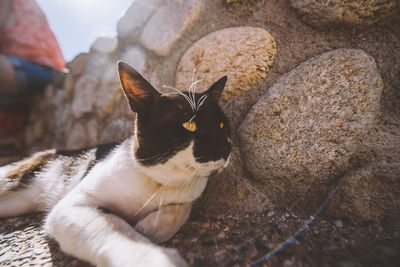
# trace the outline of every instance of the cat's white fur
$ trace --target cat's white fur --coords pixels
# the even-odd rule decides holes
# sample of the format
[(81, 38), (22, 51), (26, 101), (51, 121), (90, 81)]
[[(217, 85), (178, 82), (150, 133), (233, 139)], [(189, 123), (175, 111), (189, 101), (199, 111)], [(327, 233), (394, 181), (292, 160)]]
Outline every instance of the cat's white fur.
[[(84, 159), (76, 171), (76, 175), (66, 183), (62, 182), (63, 178), (58, 165), (63, 163), (56, 158), (28, 188), (18, 191), (0, 192), (0, 217), (15, 216), (30, 211), (49, 210), (45, 223), (46, 232), (57, 240), (63, 251), (98, 266), (185, 266), (186, 264), (175, 250), (163, 248), (151, 242), (163, 242), (176, 233), (189, 216), (192, 201), (199, 197), (206, 185), (208, 177), (212, 171), (222, 168), (225, 164), (225, 160), (200, 164), (193, 158), (193, 143), (164, 163), (149, 167), (142, 166), (134, 156), (135, 140), (131, 138), (126, 140), (106, 158), (92, 168), (81, 182), (81, 178), (91, 158)], [(0, 167), (0, 189), (5, 185), (5, 176), (12, 166)], [(53, 150), (42, 153), (55, 153)]]

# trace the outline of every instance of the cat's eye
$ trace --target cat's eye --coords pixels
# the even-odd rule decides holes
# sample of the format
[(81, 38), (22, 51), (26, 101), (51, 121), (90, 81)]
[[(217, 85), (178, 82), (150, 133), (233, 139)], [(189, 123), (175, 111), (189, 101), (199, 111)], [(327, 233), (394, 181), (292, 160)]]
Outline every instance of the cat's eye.
[(220, 125), (219, 125), (222, 130), (224, 127), (224, 123), (222, 122), (220, 122)]
[(182, 124), (182, 126), (187, 130), (191, 132), (195, 132), (197, 129), (196, 123), (193, 121), (188, 121)]

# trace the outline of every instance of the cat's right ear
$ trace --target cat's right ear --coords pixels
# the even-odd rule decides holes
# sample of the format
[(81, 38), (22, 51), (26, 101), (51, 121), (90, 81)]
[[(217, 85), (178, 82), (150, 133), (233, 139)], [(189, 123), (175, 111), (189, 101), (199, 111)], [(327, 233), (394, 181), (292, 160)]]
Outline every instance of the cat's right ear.
[(125, 95), (127, 98), (132, 111), (139, 113), (150, 106), (149, 105), (160, 95), (156, 89), (134, 69), (129, 65), (125, 62), (119, 61), (118, 64), (118, 69), (120, 81)]

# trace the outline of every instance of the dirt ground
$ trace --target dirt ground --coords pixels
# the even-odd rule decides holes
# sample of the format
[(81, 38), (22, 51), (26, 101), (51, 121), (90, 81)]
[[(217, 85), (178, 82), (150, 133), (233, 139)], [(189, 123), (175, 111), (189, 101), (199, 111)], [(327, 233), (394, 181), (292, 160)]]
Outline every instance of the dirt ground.
[[(191, 266), (328, 266), (400, 266), (400, 222), (392, 223), (390, 228), (384, 225), (362, 226), (355, 227), (338, 220), (330, 219), (323, 215), (323, 204), (328, 204), (328, 197), (324, 203), (316, 203), (311, 208), (316, 212), (308, 216), (298, 216), (297, 203), (286, 212), (281, 213), (274, 211), (240, 214), (234, 209), (221, 209), (219, 215), (211, 215), (200, 207), (201, 202), (195, 205), (190, 219), (172, 239), (163, 245), (177, 248)], [(0, 266), (91, 266), (86, 263), (64, 254), (59, 248), (55, 241), (47, 238), (41, 227), (44, 214), (34, 214), (21, 217), (0, 220)], [(286, 245), (281, 246), (302, 229), (305, 225), (309, 225)], [(257, 262), (264, 257), (272, 254), (266, 261)], [(322, 213), (317, 216), (318, 210)], [(273, 252), (282, 246), (276, 253)]]

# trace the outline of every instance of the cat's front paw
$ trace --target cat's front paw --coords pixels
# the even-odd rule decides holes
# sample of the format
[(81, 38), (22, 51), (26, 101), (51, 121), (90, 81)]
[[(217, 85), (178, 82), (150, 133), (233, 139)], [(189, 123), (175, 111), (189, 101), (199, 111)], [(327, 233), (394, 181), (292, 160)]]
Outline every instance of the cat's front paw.
[(106, 258), (101, 262), (95, 265), (103, 267), (123, 267), (127, 266), (144, 267), (187, 267), (188, 265), (184, 260), (179, 254), (176, 249), (166, 248), (159, 247), (154, 245), (143, 245), (137, 246), (131, 251), (121, 251), (117, 254), (112, 255), (112, 257)]

